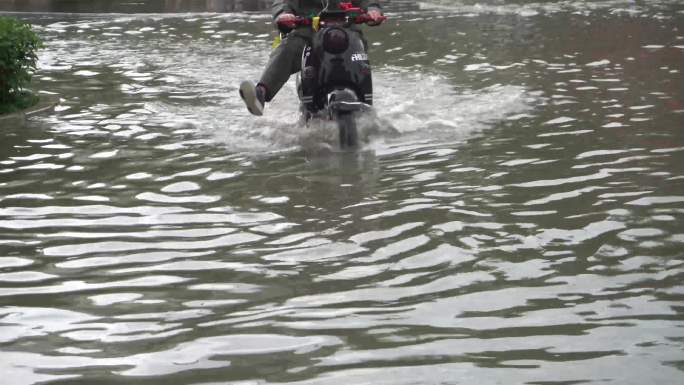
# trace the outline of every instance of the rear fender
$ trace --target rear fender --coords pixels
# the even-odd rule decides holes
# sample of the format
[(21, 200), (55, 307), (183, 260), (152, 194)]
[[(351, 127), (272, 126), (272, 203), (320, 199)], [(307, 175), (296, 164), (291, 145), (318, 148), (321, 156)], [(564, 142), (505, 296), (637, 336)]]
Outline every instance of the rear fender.
[(347, 88), (330, 91), (327, 96), (327, 105), (331, 115), (340, 112), (347, 112), (364, 111), (368, 110), (370, 106), (360, 101), (356, 94), (353, 90)]

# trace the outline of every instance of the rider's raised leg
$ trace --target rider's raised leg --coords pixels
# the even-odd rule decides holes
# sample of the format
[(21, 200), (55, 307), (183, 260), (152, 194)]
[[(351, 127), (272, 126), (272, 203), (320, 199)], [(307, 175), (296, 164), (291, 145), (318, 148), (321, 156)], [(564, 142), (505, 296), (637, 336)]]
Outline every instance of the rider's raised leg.
[(303, 28), (290, 32), (272, 52), (267, 65), (258, 83), (266, 87), (265, 101), (270, 101), (279, 91), (291, 75), (301, 70), (301, 59), (302, 53), (307, 42), (311, 39), (312, 30)]

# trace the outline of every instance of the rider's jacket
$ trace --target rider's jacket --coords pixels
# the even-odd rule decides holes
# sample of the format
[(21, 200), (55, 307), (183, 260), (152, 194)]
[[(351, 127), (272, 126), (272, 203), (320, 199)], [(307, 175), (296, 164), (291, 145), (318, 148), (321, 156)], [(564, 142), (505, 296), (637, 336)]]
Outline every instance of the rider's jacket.
[[(308, 16), (312, 16), (320, 12), (325, 6), (328, 0), (273, 0), (272, 12), (274, 20), (281, 12), (289, 12), (299, 16), (307, 17)], [(381, 8), (377, 0), (351, 0), (352, 4), (360, 7), (364, 9), (368, 9), (368, 7), (372, 7)]]

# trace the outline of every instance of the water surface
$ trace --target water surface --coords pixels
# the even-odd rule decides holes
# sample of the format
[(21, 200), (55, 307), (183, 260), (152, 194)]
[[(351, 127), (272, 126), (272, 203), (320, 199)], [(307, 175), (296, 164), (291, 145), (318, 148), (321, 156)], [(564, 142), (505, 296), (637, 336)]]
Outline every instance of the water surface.
[(293, 84), (288, 84), (261, 119), (250, 116), (237, 96), (239, 80), (259, 77), (273, 37), (268, 14), (22, 14), (46, 41), (34, 87), (62, 98), (54, 113), (30, 119), (25, 127), (3, 126), (0, 135), (0, 370), (8, 384), (162, 384), (363, 384), (677, 384), (684, 368), (684, 232), (684, 157), (682, 64), (684, 59), (683, 7), (675, 2), (605, 2), (508, 5), (431, 3), (414, 10), (390, 10), (388, 24), (367, 31), (374, 68), (376, 108), (383, 123), (358, 152), (333, 152), (335, 134), (326, 126), (298, 127)]

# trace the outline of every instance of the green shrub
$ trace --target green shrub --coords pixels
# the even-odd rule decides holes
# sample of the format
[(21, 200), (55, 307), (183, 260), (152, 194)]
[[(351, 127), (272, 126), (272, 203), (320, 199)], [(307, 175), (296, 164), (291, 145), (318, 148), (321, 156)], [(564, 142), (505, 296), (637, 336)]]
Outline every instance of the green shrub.
[(32, 97), (23, 90), (31, 80), (31, 74), (36, 68), (37, 55), (36, 50), (42, 46), (41, 41), (29, 25), (10, 17), (0, 17), (0, 110), (6, 110), (10, 107), (22, 108)]

